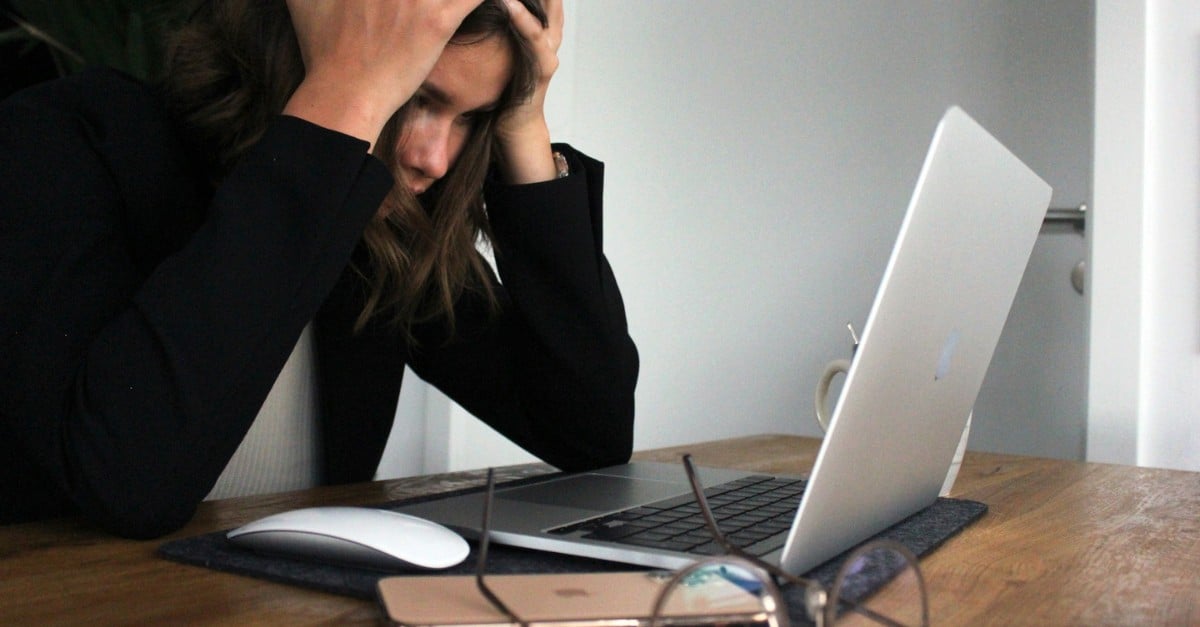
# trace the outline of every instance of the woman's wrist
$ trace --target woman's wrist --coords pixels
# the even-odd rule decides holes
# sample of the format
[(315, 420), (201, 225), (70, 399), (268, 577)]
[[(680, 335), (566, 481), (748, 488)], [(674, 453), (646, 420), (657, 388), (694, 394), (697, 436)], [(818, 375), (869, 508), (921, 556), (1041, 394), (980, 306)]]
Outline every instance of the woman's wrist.
[(323, 87), (314, 79), (307, 79), (297, 88), (281, 113), (304, 119), (317, 125), (367, 141), (373, 148), (383, 127), (391, 116), (385, 107), (381, 107), (376, 101), (355, 97), (356, 92), (348, 88), (342, 89)]
[(520, 133), (500, 133), (498, 145), (501, 153), (501, 176), (508, 184), (527, 184), (547, 181), (558, 178), (559, 168), (552, 149), (548, 129), (544, 122), (532, 124)]

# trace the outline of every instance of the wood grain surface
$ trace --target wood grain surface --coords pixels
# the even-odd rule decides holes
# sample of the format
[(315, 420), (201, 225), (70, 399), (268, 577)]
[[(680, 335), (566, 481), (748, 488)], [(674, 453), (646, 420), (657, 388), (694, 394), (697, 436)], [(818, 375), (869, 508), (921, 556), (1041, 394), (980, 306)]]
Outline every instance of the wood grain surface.
[[(952, 495), (988, 503), (989, 513), (924, 559), (921, 564), (929, 588), (931, 618), (936, 625), (972, 624), (1171, 625), (1200, 624), (1200, 473), (968, 452)], [(113, 538), (72, 518), (0, 527), (0, 625), (79, 624), (378, 624), (382, 615), (373, 603), (170, 562), (154, 554), (163, 541), (229, 528), (274, 512), (313, 505), (372, 504), (481, 484), (483, 472), (476, 471), (315, 489), (301, 492), (205, 502), (187, 527), (166, 538), (145, 542)], [(636, 459), (676, 462), (687, 451), (702, 465), (802, 474), (811, 469), (820, 441), (795, 436), (765, 435), (639, 452)], [(549, 471), (548, 467), (537, 465), (500, 469), (502, 479)]]

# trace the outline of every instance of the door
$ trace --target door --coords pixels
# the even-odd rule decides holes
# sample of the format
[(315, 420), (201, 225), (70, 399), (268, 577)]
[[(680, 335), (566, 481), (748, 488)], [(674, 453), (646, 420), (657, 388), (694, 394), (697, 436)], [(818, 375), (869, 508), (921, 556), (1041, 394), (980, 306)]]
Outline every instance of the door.
[(1085, 459), (1087, 400), (1087, 303), (1083, 261), (1086, 257), (1083, 214), (1079, 210), (1052, 211), (1036, 244), (976, 405), (968, 447), (977, 450), (1077, 460)]

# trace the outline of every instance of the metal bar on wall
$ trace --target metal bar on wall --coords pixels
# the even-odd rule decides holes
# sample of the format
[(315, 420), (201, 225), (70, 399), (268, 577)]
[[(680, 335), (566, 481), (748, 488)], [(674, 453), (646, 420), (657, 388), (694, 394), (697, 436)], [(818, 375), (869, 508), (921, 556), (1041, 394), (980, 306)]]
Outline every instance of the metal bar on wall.
[(1053, 208), (1048, 209), (1043, 223), (1049, 224), (1053, 223), (1058, 224), (1064, 223), (1072, 225), (1080, 231), (1084, 230), (1086, 219), (1086, 214), (1088, 209), (1086, 204), (1082, 204), (1074, 208)]

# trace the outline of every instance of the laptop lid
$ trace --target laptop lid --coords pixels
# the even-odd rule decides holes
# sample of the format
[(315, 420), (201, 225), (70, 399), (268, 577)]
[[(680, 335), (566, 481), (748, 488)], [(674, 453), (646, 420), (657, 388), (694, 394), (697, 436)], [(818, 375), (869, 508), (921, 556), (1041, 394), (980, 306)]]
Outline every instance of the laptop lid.
[[(992, 356), (1050, 200), (1050, 187), (956, 106), (945, 113), (936, 130), (828, 430), (784, 545), (763, 557), (801, 574), (935, 501)], [(659, 546), (633, 546), (562, 531), (587, 520), (661, 499), (690, 499), (690, 489), (680, 465), (633, 463), (587, 473), (551, 476), (546, 481), (497, 491), (492, 521), (492, 538), (496, 543), (657, 567), (678, 568), (698, 557)], [(469, 536), (478, 531), (483, 501), (479, 493), (403, 506), (398, 510), (441, 522)], [(705, 486), (738, 480), (749, 473), (719, 469), (701, 469)]]
[(780, 563), (790, 572), (802, 572), (935, 501), (996, 347), (1050, 201), (1051, 188), (960, 108), (952, 107), (938, 125), (832, 418)]

